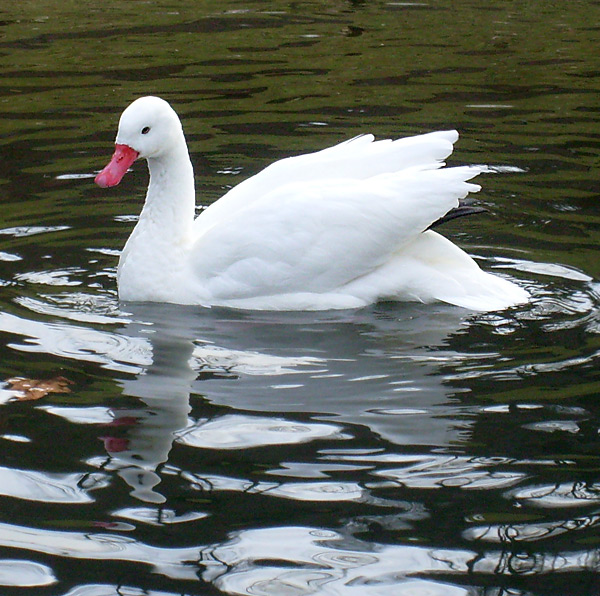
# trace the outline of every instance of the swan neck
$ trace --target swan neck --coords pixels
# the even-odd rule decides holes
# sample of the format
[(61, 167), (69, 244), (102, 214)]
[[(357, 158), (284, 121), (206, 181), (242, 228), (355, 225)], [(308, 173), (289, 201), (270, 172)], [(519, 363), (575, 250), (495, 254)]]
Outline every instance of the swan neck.
[(168, 233), (187, 233), (193, 222), (195, 213), (195, 194), (193, 169), (184, 140), (170, 151), (158, 157), (147, 158), (150, 175), (150, 180), (145, 203), (140, 219), (149, 217), (157, 223)]

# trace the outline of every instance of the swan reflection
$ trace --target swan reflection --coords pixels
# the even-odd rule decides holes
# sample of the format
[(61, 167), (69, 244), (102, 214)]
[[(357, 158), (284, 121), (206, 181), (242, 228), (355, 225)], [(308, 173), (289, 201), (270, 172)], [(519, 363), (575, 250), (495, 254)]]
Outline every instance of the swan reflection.
[[(512, 545), (595, 528), (597, 518), (579, 514), (553, 525), (528, 519), (491, 522), (475, 518), (466, 521), (461, 543), (442, 549), (405, 543), (432, 515), (425, 504), (411, 497), (415, 490), (495, 491), (504, 497), (537, 508), (574, 501), (594, 506), (598, 498), (595, 484), (571, 490), (567, 482), (555, 486), (529, 483), (527, 473), (509, 458), (476, 456), (451, 452), (470, 434), (473, 417), (454, 396), (469, 383), (460, 383), (460, 365), (473, 357), (448, 347), (467, 322), (456, 309), (430, 306), (388, 310), (385, 306), (353, 313), (267, 314), (148, 305), (128, 305), (113, 324), (78, 325), (72, 317), (44, 324), (0, 312), (0, 328), (25, 340), (11, 347), (94, 363), (109, 370), (109, 379), (117, 389), (111, 406), (93, 405), (40, 404), (37, 410), (89, 426), (103, 442), (103, 454), (93, 453), (84, 463), (94, 468), (93, 474), (65, 474), (51, 478), (56, 496), (17, 493), (22, 498), (88, 503), (116, 477), (125, 482), (134, 498), (115, 504), (102, 533), (33, 528), (23, 524), (0, 524), (0, 545), (80, 559), (136, 561), (167, 577), (193, 581), (199, 577), (230, 594), (245, 594), (250, 588), (276, 594), (287, 587), (305, 595), (324, 583), (344, 594), (357, 587), (367, 595), (394, 586), (395, 593), (468, 594), (470, 589), (457, 585), (465, 575), (511, 574), (525, 572), (522, 553), (513, 552)], [(286, 502), (308, 507), (335, 507), (347, 513), (338, 523), (327, 517), (321, 527), (259, 519), (251, 506)], [(141, 526), (173, 526), (183, 523), (198, 529), (203, 538), (179, 548), (161, 548), (125, 534)], [(572, 568), (593, 569), (595, 550), (559, 550), (527, 563), (539, 573)], [(226, 513), (235, 516), (237, 528), (216, 529), (223, 511), (216, 503), (239, 499)], [(253, 450), (267, 449), (270, 457), (253, 458)], [(389, 542), (377, 539), (378, 532), (398, 538)], [(354, 515), (355, 506), (368, 507), (368, 514)], [(11, 479), (17, 472), (7, 468), (2, 475)], [(244, 465), (226, 465), (237, 459)]]
[(44, 323), (0, 312), (0, 329), (27, 337), (18, 349), (48, 353), (82, 361), (89, 360), (116, 372), (123, 396), (139, 399), (120, 401), (102, 417), (92, 408), (48, 407), (50, 411), (80, 424), (88, 409), (91, 423), (101, 428), (100, 436), (109, 459), (93, 457), (87, 462), (106, 471), (114, 471), (127, 482), (136, 498), (149, 503), (162, 503), (166, 499), (157, 488), (174, 444), (200, 451), (237, 450), (274, 445), (299, 444), (325, 439), (344, 443), (363, 428), (396, 445), (449, 446), (459, 441), (471, 422), (458, 419), (452, 397), (458, 390), (446, 386), (442, 367), (471, 357), (446, 347), (450, 337), (465, 324), (464, 312), (452, 307), (411, 305), (389, 308), (384, 305), (359, 311), (319, 313), (262, 313), (151, 304), (129, 304), (114, 316), (112, 329), (104, 319), (97, 325), (78, 325), (67, 313), (60, 322)]
[[(445, 339), (460, 326), (463, 319), (456, 309), (441, 307), (436, 309), (412, 307), (398, 321), (397, 312), (375, 311), (344, 313), (246, 313), (216, 309), (204, 310), (166, 305), (140, 304), (126, 306), (132, 320), (118, 334), (139, 353), (141, 341), (149, 347), (135, 377), (120, 381), (124, 395), (141, 399), (130, 408), (113, 408), (112, 436), (108, 432), (103, 439), (111, 460), (109, 465), (132, 487), (132, 494), (143, 501), (159, 503), (165, 500), (156, 488), (161, 479), (156, 470), (166, 463), (174, 443), (203, 450), (238, 449), (309, 442), (325, 438), (343, 441), (351, 437), (348, 425), (360, 425), (396, 444), (448, 445), (458, 440), (466, 425), (444, 416), (448, 404), (447, 389), (438, 371), (443, 364), (461, 358), (460, 354), (443, 349)], [(228, 408), (232, 412), (213, 416), (191, 416), (190, 395), (202, 397), (207, 404)]]

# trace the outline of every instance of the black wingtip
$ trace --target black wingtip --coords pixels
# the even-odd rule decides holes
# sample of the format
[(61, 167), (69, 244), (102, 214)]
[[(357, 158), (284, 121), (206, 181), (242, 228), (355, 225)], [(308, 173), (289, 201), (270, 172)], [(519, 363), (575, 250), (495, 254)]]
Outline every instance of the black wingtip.
[(457, 207), (452, 209), (442, 217), (432, 223), (427, 229), (427, 230), (435, 228), (450, 221), (461, 217), (489, 212), (487, 208), (466, 204), (462, 204)]

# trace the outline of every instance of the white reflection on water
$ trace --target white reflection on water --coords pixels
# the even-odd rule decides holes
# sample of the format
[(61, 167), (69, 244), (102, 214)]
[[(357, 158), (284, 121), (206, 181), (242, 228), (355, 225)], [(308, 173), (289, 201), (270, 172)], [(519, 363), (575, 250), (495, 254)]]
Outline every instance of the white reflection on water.
[[(397, 543), (393, 544), (375, 544), (363, 541), (343, 532), (311, 527), (291, 526), (249, 529), (235, 533), (222, 543), (181, 548), (160, 548), (123, 535), (42, 530), (4, 523), (0, 525), (0, 547), (22, 549), (75, 560), (84, 559), (141, 563), (149, 566), (154, 572), (173, 579), (197, 581), (198, 574), (226, 593), (235, 595), (258, 594), (277, 596), (290, 593), (300, 595), (319, 593), (380, 595), (393, 586), (393, 594), (439, 596), (472, 594), (470, 587), (460, 587), (461, 578), (503, 574), (533, 575), (573, 570), (596, 571), (599, 553), (596, 549), (527, 553), (488, 549), (483, 555), (466, 549), (446, 549)], [(410, 520), (414, 513), (397, 514)], [(466, 538), (483, 538), (475, 534)]]
[(70, 229), (70, 226), (63, 225), (57, 226), (35, 226), (22, 226), (0, 229), (0, 235), (6, 235), (14, 237), (27, 237), (39, 234), (62, 231)]
[[(161, 502), (155, 470), (167, 461), (173, 441), (200, 449), (236, 449), (302, 443), (319, 439), (345, 439), (350, 435), (342, 432), (344, 421), (368, 426), (375, 432), (397, 442), (449, 444), (466, 425), (443, 416), (447, 399), (442, 377), (436, 374), (443, 363), (460, 358), (457, 353), (440, 351), (432, 359), (431, 348), (441, 344), (463, 319), (457, 308), (436, 310), (438, 317), (432, 319), (429, 312), (413, 310), (401, 321), (361, 314), (285, 315), (234, 313), (220, 310), (202, 311), (162, 305), (136, 305), (131, 309), (136, 320), (123, 328), (121, 337), (147, 340), (151, 346), (151, 362), (133, 379), (122, 381), (123, 394), (141, 398), (150, 409), (146, 411), (115, 410), (115, 420), (136, 418), (127, 436), (127, 444), (109, 452), (112, 458), (107, 469), (119, 469), (119, 473), (134, 489), (133, 494), (145, 501)], [(335, 416), (335, 423), (288, 420), (284, 417), (235, 414), (208, 420), (190, 418), (189, 394), (201, 394), (210, 401), (239, 410), (297, 412)], [(288, 487), (276, 484), (268, 489), (290, 498), (295, 492), (299, 500), (322, 499), (332, 488)], [(385, 413), (400, 406), (422, 412), (408, 421)], [(343, 486), (334, 488), (342, 497)], [(370, 407), (373, 400), (382, 410)], [(293, 374), (292, 382), (283, 380)], [(235, 377), (235, 383), (223, 379)]]
[(147, 338), (126, 338), (118, 334), (70, 324), (66, 322), (41, 322), (23, 318), (4, 312), (0, 312), (0, 330), (26, 338), (22, 344), (11, 343), (9, 347), (28, 352), (37, 352), (80, 361), (94, 362), (111, 369), (126, 372), (140, 372), (143, 366), (151, 363), (151, 348)]
[(318, 439), (342, 439), (350, 437), (341, 433), (341, 429), (338, 425), (319, 423), (302, 424), (282, 419), (232, 414), (223, 416), (210, 420), (196, 420), (186, 429), (177, 433), (177, 442), (193, 447), (208, 449), (240, 449), (270, 445), (298, 444)]
[(202, 577), (228, 594), (243, 595), (250, 593), (277, 596), (281, 594), (371, 594), (379, 596), (386, 593), (427, 596), (468, 595), (475, 593), (470, 588), (459, 586), (461, 576), (475, 577), (479, 574), (532, 574), (585, 569), (592, 571), (596, 570), (598, 551), (586, 550), (554, 553), (514, 554), (502, 551), (488, 551), (482, 556), (477, 556), (473, 551), (397, 544), (373, 544), (364, 542), (338, 532), (306, 527), (278, 527), (243, 531), (232, 536), (230, 541), (203, 552), (202, 564), (207, 568)]
[(37, 472), (29, 470), (23, 470), (4, 467), (0, 467), (0, 495), (9, 496), (30, 501), (38, 501), (46, 503), (56, 503), (67, 504), (88, 503), (93, 501), (92, 497), (83, 485), (91, 486), (95, 489), (106, 487), (108, 483), (107, 475), (94, 473), (93, 477), (80, 473), (65, 474)]
[(0, 261), (10, 262), (11, 261), (17, 261), (22, 260), (22, 257), (16, 254), (0, 251)]
[(352, 482), (334, 482), (320, 481), (318, 482), (287, 482), (280, 485), (276, 485), (261, 492), (263, 494), (268, 492), (269, 495), (284, 498), (292, 499), (296, 501), (330, 502), (361, 501), (368, 501), (368, 491), (363, 488), (360, 484)]
[[(19, 443), (27, 443), (32, 442), (30, 441), (32, 440), (27, 437), (21, 435), (9, 434), (2, 434), (4, 435), (0, 435), (0, 439), (11, 441)], [(2, 403), (1, 396), (0, 398), (0, 403)], [(11, 393), (13, 392), (8, 392)]]
[[(597, 507), (600, 502), (600, 485), (583, 482), (532, 485), (509, 491), (505, 494), (506, 498), (515, 500), (523, 517), (533, 518), (533, 520), (523, 519), (510, 520), (503, 523), (475, 524), (463, 531), (463, 538), (474, 542), (497, 543), (509, 545), (542, 541), (567, 535), (574, 544), (578, 539), (578, 534), (598, 527), (600, 523), (600, 516), (597, 511)], [(560, 519), (539, 518), (539, 509), (554, 509), (560, 512)], [(586, 515), (582, 513), (572, 517), (567, 514), (569, 510), (591, 508), (591, 512)], [(534, 511), (527, 510), (531, 507), (535, 508)]]
[(511, 492), (508, 496), (517, 500), (521, 503), (530, 506), (542, 508), (552, 508), (579, 507), (600, 504), (600, 483), (590, 483), (581, 481), (574, 483), (560, 483), (549, 485), (539, 485), (527, 486)]
[(456, 575), (467, 572), (469, 562), (475, 557), (471, 551), (432, 549), (424, 547), (398, 545), (372, 545), (333, 531), (307, 527), (280, 527), (244, 531), (237, 534), (227, 543), (215, 547), (203, 553), (202, 564), (207, 568), (202, 577), (229, 594), (250, 594), (271, 595), (292, 594), (305, 595), (318, 593), (327, 594), (351, 594), (380, 595), (393, 588), (393, 594), (422, 596), (466, 596), (472, 592), (468, 589), (427, 578), (416, 578), (415, 575), (436, 574), (442, 573)]
[[(50, 410), (73, 421), (99, 424), (98, 415), (107, 429), (103, 437), (109, 460), (94, 457), (86, 463), (116, 472), (131, 486), (133, 495), (146, 502), (161, 503), (165, 499), (156, 488), (161, 480), (156, 470), (167, 462), (174, 441), (200, 449), (237, 449), (308, 442), (318, 439), (345, 439), (351, 435), (343, 431), (344, 423), (368, 425), (374, 432), (397, 443), (448, 445), (457, 440), (468, 423), (456, 421), (439, 368), (461, 360), (463, 354), (440, 348), (448, 336), (463, 324), (464, 312), (450, 307), (406, 307), (402, 319), (374, 315), (368, 311), (359, 313), (283, 314), (248, 313), (176, 307), (169, 305), (127, 305), (131, 313), (115, 312), (113, 330), (75, 324), (65, 319), (50, 323), (20, 318), (10, 313), (0, 313), (0, 329), (26, 338), (23, 342), (10, 344), (14, 349), (52, 354), (71, 359), (95, 362), (110, 370), (136, 375), (119, 381), (123, 395), (139, 398), (145, 407), (136, 400), (130, 408), (110, 409), (110, 423), (105, 420), (106, 413), (82, 409), (79, 415), (64, 407)], [(280, 416), (234, 414), (208, 420), (190, 417), (191, 394), (200, 394), (210, 401), (243, 410), (291, 413), (302, 412), (303, 423)], [(68, 314), (83, 302), (80, 295), (75, 301), (67, 297), (62, 306)], [(306, 414), (336, 417), (334, 422), (306, 421)], [(127, 427), (126, 439), (113, 438), (112, 427)], [(37, 312), (44, 309), (38, 300), (28, 304)], [(49, 314), (57, 315), (57, 301), (52, 301)], [(103, 318), (111, 310), (100, 304)], [(411, 412), (411, 416), (395, 415), (399, 412)]]
[[(510, 462), (502, 458), (476, 458), (461, 456), (438, 456), (430, 455), (402, 456), (389, 455), (380, 461), (387, 463), (398, 462), (403, 466), (382, 469), (374, 472), (375, 475), (391, 479), (405, 487), (424, 489), (431, 489), (452, 487), (465, 489), (480, 490), (498, 489), (512, 486), (520, 482), (527, 474), (513, 471), (509, 472), (493, 469), (497, 467), (501, 467)], [(353, 460), (369, 462), (371, 458), (367, 457), (352, 457)]]
[(57, 581), (52, 571), (49, 567), (35, 562), (24, 560), (0, 559), (0, 586), (13, 587), (36, 587), (52, 585)]
[(73, 268), (62, 270), (48, 270), (25, 272), (15, 275), (15, 280), (22, 282), (33, 284), (56, 286), (74, 286), (81, 285), (81, 281), (75, 281), (70, 278), (74, 275), (84, 273), (85, 270), (73, 267)]
[(284, 357), (247, 350), (241, 350), (229, 349), (208, 343), (196, 345), (193, 352), (194, 368), (208, 369), (213, 373), (220, 370), (231, 374), (241, 373), (249, 375), (271, 375), (292, 374), (296, 372), (307, 372), (307, 366), (313, 375), (328, 369), (319, 367), (324, 365), (325, 361), (319, 358), (306, 356)]
[(193, 580), (197, 579), (195, 566), (189, 565), (189, 561), (198, 561), (199, 547), (179, 548), (161, 548), (148, 545), (136, 539), (121, 535), (83, 532), (53, 531), (4, 523), (0, 523), (0, 546), (25, 550), (73, 559), (110, 560), (126, 561), (147, 564), (157, 572), (172, 578)]
[(535, 262), (527, 260), (515, 259), (511, 259), (503, 257), (496, 257), (494, 260), (496, 264), (492, 266), (496, 268), (508, 268), (534, 274), (547, 276), (553, 278), (559, 278), (583, 282), (592, 282), (593, 278), (586, 274), (574, 268), (554, 263)]
[(485, 526), (478, 526), (467, 529), (463, 533), (463, 537), (468, 540), (495, 543), (507, 543), (507, 544), (539, 541), (557, 537), (568, 533), (572, 540), (576, 540), (576, 532), (585, 531), (591, 528), (597, 527), (600, 522), (600, 514), (560, 520), (530, 523), (493, 524)]
[(128, 586), (105, 584), (90, 584), (86, 585), (80, 585), (65, 593), (63, 596), (114, 596), (117, 594), (120, 596), (181, 596), (181, 592), (167, 592), (160, 590), (145, 589)]
[(108, 408), (102, 407), (78, 407), (56, 406), (41, 406), (40, 409), (57, 416), (59, 416), (76, 424), (110, 424), (113, 419)]
[(174, 510), (166, 508), (142, 507), (129, 507), (113, 512), (114, 516), (137, 522), (159, 527), (166, 525), (170, 525), (193, 522), (206, 518), (208, 514), (201, 512), (188, 512), (181, 515), (177, 514)]

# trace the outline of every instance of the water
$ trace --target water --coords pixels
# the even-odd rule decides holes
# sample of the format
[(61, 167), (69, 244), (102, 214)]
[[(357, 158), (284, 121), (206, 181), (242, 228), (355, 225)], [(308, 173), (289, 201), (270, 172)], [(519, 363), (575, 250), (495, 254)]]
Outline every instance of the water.
[[(93, 2), (24, 2), (0, 8), (0, 189), (3, 206), (0, 225), (0, 593), (68, 596), (253, 594), (288, 595), (532, 596), (600, 594), (600, 463), (598, 361), (600, 352), (598, 170), (600, 150), (598, 2), (322, 2)], [(281, 156), (319, 149), (367, 130), (382, 138), (457, 126), (462, 135), (451, 163), (488, 163), (503, 172), (483, 177), (479, 200), (491, 213), (446, 225), (444, 232), (488, 268), (514, 279), (532, 292), (532, 303), (500, 313), (477, 314), (444, 305), (378, 305), (353, 313), (267, 314), (119, 303), (116, 297), (115, 263), (141, 206), (148, 175), (140, 162), (115, 190), (98, 190), (90, 179), (110, 155), (119, 113), (131, 99), (150, 92), (169, 99), (181, 113), (196, 170), (200, 204), (209, 204), (230, 187)]]

